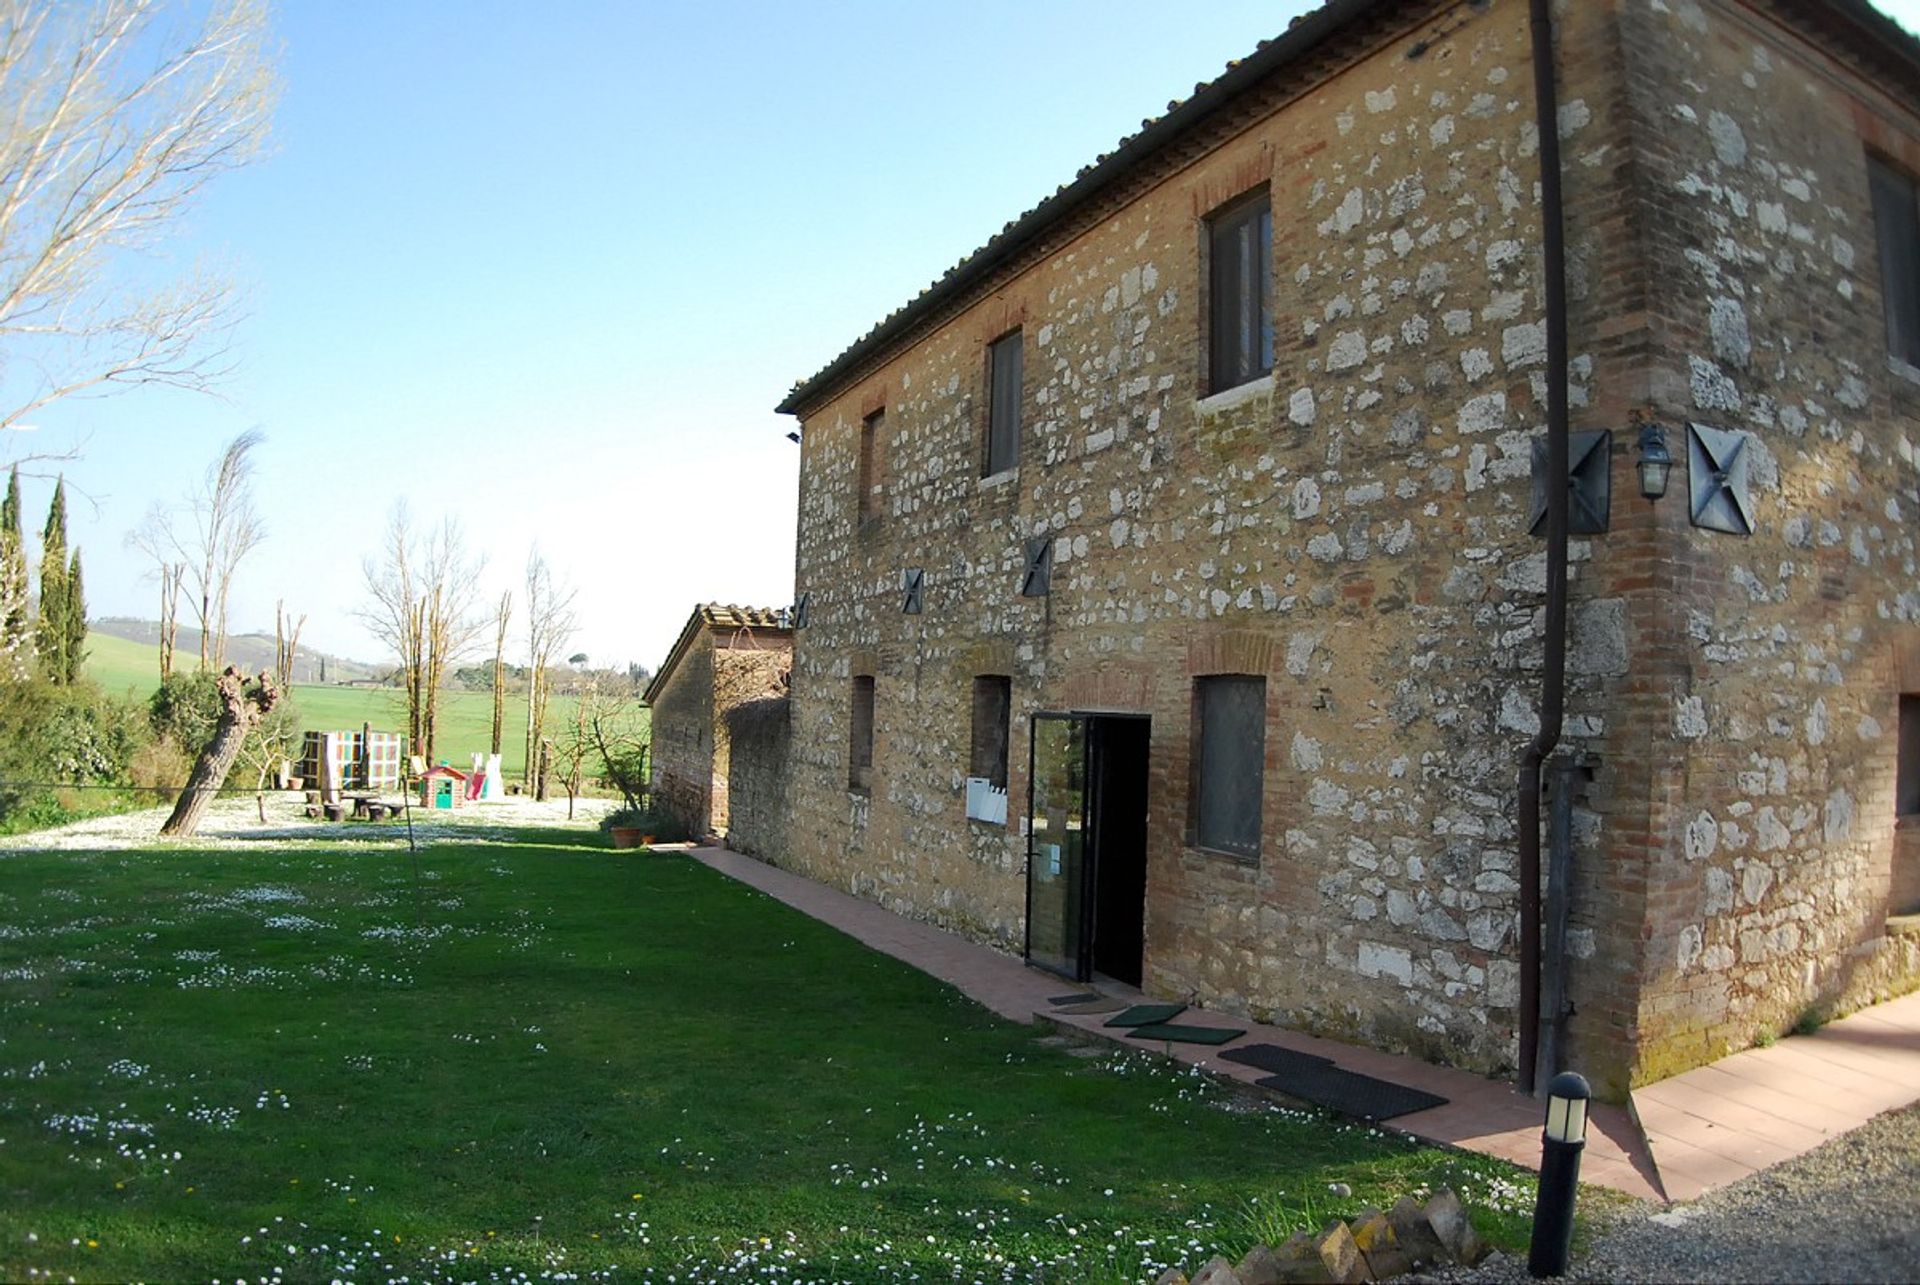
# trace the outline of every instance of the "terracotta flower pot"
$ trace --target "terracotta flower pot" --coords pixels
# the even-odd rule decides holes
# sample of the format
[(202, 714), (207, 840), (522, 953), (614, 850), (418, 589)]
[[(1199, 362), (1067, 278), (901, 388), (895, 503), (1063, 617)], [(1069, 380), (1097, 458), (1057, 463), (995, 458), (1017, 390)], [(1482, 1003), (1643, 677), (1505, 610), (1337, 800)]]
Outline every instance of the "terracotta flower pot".
[(616, 826), (610, 828), (609, 832), (612, 838), (614, 849), (631, 849), (639, 847), (650, 840), (652, 836), (645, 836), (639, 827)]

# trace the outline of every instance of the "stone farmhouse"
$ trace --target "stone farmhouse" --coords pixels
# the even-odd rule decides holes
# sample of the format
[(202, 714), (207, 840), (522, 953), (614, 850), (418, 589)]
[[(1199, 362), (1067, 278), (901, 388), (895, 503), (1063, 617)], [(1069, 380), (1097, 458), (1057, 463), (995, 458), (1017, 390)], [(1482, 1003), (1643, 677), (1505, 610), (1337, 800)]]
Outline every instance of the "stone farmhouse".
[(1920, 979), (1920, 796), (1920, 204), (1920, 47), (1861, 0), (1331, 0), (1121, 143), (790, 392), (803, 437), (783, 865), (1057, 969), (1495, 1074), (1580, 1068), (1611, 1096)]
[(654, 807), (696, 836), (728, 834), (730, 822), (730, 777), (731, 739), (725, 714), (736, 706), (785, 691), (791, 660), (791, 633), (781, 612), (705, 603), (695, 608), (643, 696), (651, 711), (651, 759), (648, 782)]

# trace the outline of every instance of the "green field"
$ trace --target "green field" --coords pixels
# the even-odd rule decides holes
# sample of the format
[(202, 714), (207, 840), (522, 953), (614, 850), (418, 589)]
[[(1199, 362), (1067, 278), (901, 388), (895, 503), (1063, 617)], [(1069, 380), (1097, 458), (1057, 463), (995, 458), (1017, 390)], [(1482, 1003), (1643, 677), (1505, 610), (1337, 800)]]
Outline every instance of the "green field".
[(1497, 1244), (1523, 1244), (1534, 1179), (1500, 1162), (1249, 1099), (1144, 1050), (1088, 1050), (996, 1016), (938, 981), (681, 856), (631, 856), (600, 849), (592, 832), (552, 830), (440, 842), (411, 863), (403, 846), (278, 836), (253, 848), (11, 853), (0, 867), (0, 1270), (0, 1279), (493, 1280), (1151, 1280), (1170, 1262), (1193, 1272), (1205, 1258), (1442, 1185), (1455, 1187)]
[[(404, 731), (406, 705), (398, 689), (307, 685), (296, 685), (292, 697), (303, 727), (310, 730), (351, 730), (370, 723), (375, 730)], [(86, 674), (108, 690), (145, 696), (158, 685), (158, 648), (97, 633), (89, 633)], [(443, 692), (439, 711), (438, 756), (462, 768), (468, 765), (468, 755), (490, 748), (492, 693), (460, 690)], [(524, 769), (525, 753), (526, 701), (510, 694), (505, 701), (501, 768), (509, 779), (517, 778)], [(549, 704), (549, 737), (565, 726), (575, 713), (575, 698), (557, 694)]]

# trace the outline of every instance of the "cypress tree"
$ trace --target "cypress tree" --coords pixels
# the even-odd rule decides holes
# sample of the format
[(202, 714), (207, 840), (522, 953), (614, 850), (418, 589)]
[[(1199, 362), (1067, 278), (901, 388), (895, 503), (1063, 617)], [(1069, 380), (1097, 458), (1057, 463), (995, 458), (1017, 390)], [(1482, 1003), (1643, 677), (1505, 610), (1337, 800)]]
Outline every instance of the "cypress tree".
[(74, 548), (67, 579), (67, 614), (63, 660), (65, 671), (62, 683), (71, 685), (79, 681), (86, 654), (87, 614), (84, 592), (80, 549)]
[(42, 665), (48, 677), (56, 683), (64, 683), (68, 668), (66, 657), (69, 622), (68, 557), (63, 477), (56, 485), (42, 537), (38, 614), (36, 640)]
[(29, 581), (21, 513), (19, 474), (17, 464), (12, 468), (4, 500), (0, 502), (0, 678), (23, 677), (32, 650)]

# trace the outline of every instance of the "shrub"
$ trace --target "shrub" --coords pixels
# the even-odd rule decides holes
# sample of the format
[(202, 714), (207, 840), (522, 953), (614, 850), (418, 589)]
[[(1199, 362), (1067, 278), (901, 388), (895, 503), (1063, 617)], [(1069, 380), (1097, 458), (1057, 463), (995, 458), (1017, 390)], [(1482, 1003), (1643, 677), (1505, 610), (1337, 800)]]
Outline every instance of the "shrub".
[(608, 813), (598, 822), (601, 832), (608, 832), (615, 828), (638, 828), (653, 835), (660, 842), (682, 842), (688, 837), (684, 828), (670, 817), (647, 809), (621, 808)]
[(129, 764), (152, 738), (136, 704), (107, 694), (88, 682), (59, 687), (39, 677), (0, 682), (0, 829), (11, 831), (57, 824), (75, 815), (124, 807), (127, 801), (109, 788), (127, 785)]

